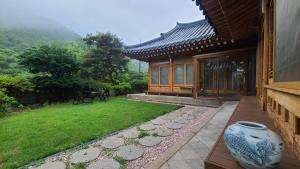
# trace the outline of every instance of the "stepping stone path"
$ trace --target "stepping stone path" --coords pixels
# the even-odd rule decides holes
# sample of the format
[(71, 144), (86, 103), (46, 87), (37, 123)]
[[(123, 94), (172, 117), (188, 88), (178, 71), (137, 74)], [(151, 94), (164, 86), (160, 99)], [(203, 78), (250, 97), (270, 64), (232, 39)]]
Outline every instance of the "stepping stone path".
[(151, 147), (157, 145), (161, 143), (161, 138), (159, 137), (148, 136), (146, 137), (145, 137), (139, 140), (139, 143), (142, 145), (147, 147)]
[(102, 160), (99, 160), (90, 164), (91, 165), (88, 165), (87, 169), (120, 169), (120, 164), (116, 161), (112, 159), (106, 159)]
[(138, 138), (139, 132), (136, 128), (132, 129), (131, 129), (123, 132), (119, 134), (121, 136), (128, 139), (133, 139)]
[(156, 132), (159, 136), (164, 137), (165, 137), (173, 135), (173, 130), (171, 130), (167, 128), (158, 128), (160, 129), (155, 130), (155, 134)]
[(180, 111), (176, 113), (179, 115), (183, 115), (187, 113), (186, 111)]
[(119, 156), (123, 158), (128, 161), (137, 159), (138, 158), (142, 156), (144, 152), (143, 148), (133, 145), (126, 145), (128, 146), (124, 146), (120, 147), (118, 151), (117, 152), (117, 156)]
[[(175, 136), (175, 142), (177, 137), (180, 138), (182, 134), (189, 131), (188, 127), (178, 131), (184, 126), (191, 124), (195, 118), (201, 117), (203, 113), (209, 113), (210, 109), (200, 109), (197, 107), (187, 106), (142, 124), (138, 127), (129, 128), (122, 131), (117, 134), (108, 137), (103, 140), (97, 140), (87, 145), (91, 146), (87, 149), (77, 150), (71, 150), (61, 156), (49, 157), (44, 164), (31, 169), (67, 169), (67, 167), (75, 167), (75, 164), (82, 163), (88, 164), (87, 169), (120, 169), (121, 167), (120, 163), (113, 159), (108, 159), (116, 156), (121, 157), (129, 163), (124, 167), (133, 168), (139, 168), (143, 167), (144, 163), (147, 163), (147, 159), (158, 157), (162, 147), (166, 147), (169, 142), (174, 139), (171, 135)], [(137, 139), (140, 133), (139, 129), (150, 132), (152, 136), (147, 136), (140, 139)], [(64, 159), (64, 161), (60, 161), (57, 159)], [(139, 161), (131, 161), (137, 159)], [(105, 149), (110, 149), (106, 151)]]
[(140, 129), (148, 131), (156, 129), (156, 128), (157, 127), (152, 124), (144, 124), (140, 126), (139, 125)]
[(108, 138), (104, 140), (101, 145), (102, 147), (110, 149), (114, 149), (119, 147), (123, 145), (124, 145), (124, 140), (120, 138)]
[(187, 120), (191, 120), (195, 119), (195, 116), (193, 115), (184, 115), (183, 118)]
[(203, 108), (199, 109), (199, 107), (197, 111), (200, 112), (205, 112), (209, 110)]
[(189, 123), (187, 122), (189, 121), (184, 118), (178, 118), (174, 120), (176, 121), (174, 122), (182, 124)]
[(201, 114), (202, 113), (190, 112), (188, 113), (182, 117), (191, 116), (197, 116)]
[(66, 164), (64, 162), (60, 161), (55, 161), (53, 162), (47, 162), (36, 168), (34, 169), (64, 169), (66, 168)]
[(150, 121), (155, 125), (162, 125), (168, 122), (168, 121), (161, 118), (157, 118), (153, 120)]
[(178, 129), (182, 128), (182, 124), (173, 122), (172, 123), (168, 123), (166, 126), (167, 128), (172, 129)]
[(162, 117), (164, 120), (174, 120), (179, 117), (181, 116), (179, 115), (166, 115)]
[(73, 163), (80, 163), (87, 162), (91, 161), (95, 159), (99, 156), (100, 152), (100, 149), (96, 147), (91, 147), (91, 148), (80, 150), (74, 153), (70, 156), (70, 162)]

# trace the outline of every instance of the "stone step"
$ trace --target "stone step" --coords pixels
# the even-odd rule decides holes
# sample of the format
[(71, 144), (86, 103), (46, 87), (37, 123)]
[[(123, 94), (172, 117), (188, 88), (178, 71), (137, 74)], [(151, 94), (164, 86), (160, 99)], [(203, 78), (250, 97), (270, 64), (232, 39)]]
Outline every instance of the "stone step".
[(171, 103), (185, 105), (203, 106), (212, 107), (219, 107), (222, 103), (221, 101), (215, 98), (203, 98), (195, 99), (191, 97), (183, 97), (175, 96), (157, 95), (147, 95), (143, 93), (139, 94), (128, 94), (127, 96), (129, 99), (145, 101), (161, 102), (166, 103)]

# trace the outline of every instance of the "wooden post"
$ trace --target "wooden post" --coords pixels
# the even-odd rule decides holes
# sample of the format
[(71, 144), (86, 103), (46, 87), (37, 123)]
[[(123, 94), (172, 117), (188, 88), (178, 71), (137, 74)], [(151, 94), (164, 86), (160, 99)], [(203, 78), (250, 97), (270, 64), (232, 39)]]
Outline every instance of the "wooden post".
[(147, 95), (148, 95), (150, 89), (151, 77), (150, 70), (151, 72), (150, 63), (149, 61), (148, 63), (148, 74), (147, 72), (148, 80), (147, 78), (148, 83), (146, 84), (148, 84)]
[(169, 68), (171, 77), (170, 80), (171, 88), (172, 94), (174, 90), (173, 87), (174, 85), (173, 80), (174, 76), (173, 73), (173, 60), (171, 55), (169, 56), (169, 60), (170, 64), (169, 62)]
[(249, 63), (249, 55), (245, 57), (244, 60), (245, 66), (244, 64), (245, 78), (244, 91), (244, 95), (246, 95), (247, 97), (248, 93), (248, 87), (249, 73), (249, 69), (248, 71), (249, 67), (248, 65)]
[(205, 65), (203, 61), (202, 63), (200, 59), (201, 69), (201, 80), (202, 84), (201, 89), (205, 90), (205, 77), (206, 79), (205, 74)]
[(226, 68), (226, 64), (228, 64), (226, 62), (230, 63), (229, 62), (228, 60), (225, 60), (224, 65), (224, 70), (223, 68), (224, 72), (224, 89), (225, 93), (228, 92), (229, 94), (228, 89), (228, 68)]
[[(264, 49), (263, 56), (263, 73), (262, 80), (263, 78), (262, 89), (262, 94), (263, 110), (266, 110), (267, 91), (264, 87), (264, 86), (268, 84), (269, 80), (269, 75), (268, 77), (269, 71), (269, 36), (269, 27), (268, 23), (269, 17), (269, 10), (268, 6), (265, 7), (266, 11), (264, 15), (265, 16), (264, 23), (264, 34), (263, 51)], [(267, 4), (262, 4), (265, 5)]]
[(217, 84), (217, 97), (219, 97), (219, 75), (220, 77), (219, 68), (219, 57), (215, 58), (217, 59), (217, 68), (216, 66), (217, 71), (216, 69), (217, 74), (216, 78)]
[(193, 81), (194, 82), (193, 89), (193, 98), (195, 99), (197, 98), (198, 88), (198, 61), (197, 59), (193, 57), (194, 74)]

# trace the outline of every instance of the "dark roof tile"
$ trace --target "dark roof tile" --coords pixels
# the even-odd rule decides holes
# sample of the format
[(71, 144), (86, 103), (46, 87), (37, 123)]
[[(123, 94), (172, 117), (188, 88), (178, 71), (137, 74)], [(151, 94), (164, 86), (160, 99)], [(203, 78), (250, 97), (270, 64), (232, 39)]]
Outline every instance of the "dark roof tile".
[(197, 21), (189, 23), (177, 23), (177, 24), (174, 28), (169, 31), (165, 33), (161, 33), (161, 36), (146, 42), (140, 44), (128, 46), (125, 47), (125, 52), (129, 53), (134, 52), (136, 52), (148, 50), (154, 50), (159, 49), (163, 47), (168, 47), (177, 44), (184, 44), (190, 42), (199, 41), (204, 40), (211, 37), (215, 35), (214, 29), (210, 25), (207, 20), (199, 20), (201, 21)]

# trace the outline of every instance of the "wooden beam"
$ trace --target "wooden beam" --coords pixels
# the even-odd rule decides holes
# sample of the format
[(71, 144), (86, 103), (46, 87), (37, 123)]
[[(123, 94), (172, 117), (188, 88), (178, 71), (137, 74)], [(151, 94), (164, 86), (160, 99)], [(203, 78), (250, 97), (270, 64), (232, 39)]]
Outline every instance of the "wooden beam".
[(222, 51), (224, 52), (219, 52), (204, 54), (196, 55), (192, 57), (199, 59), (205, 58), (218, 57), (219, 57), (231, 55), (239, 56), (240, 55), (244, 55), (244, 54), (249, 52), (253, 52), (255, 51), (255, 47), (251, 47), (249, 48), (245, 48), (232, 50)]
[(197, 99), (198, 95), (198, 62), (196, 58), (193, 58), (194, 73), (193, 82), (194, 82), (193, 87), (193, 95), (194, 99)]
[(174, 86), (173, 79), (174, 75), (173, 74), (173, 60), (171, 55), (169, 56), (170, 58), (170, 64), (169, 62), (170, 66), (169, 64), (170, 67), (169, 68), (171, 76), (170, 78), (170, 82), (168, 83), (171, 83), (171, 89), (172, 93), (174, 89), (173, 86)]

